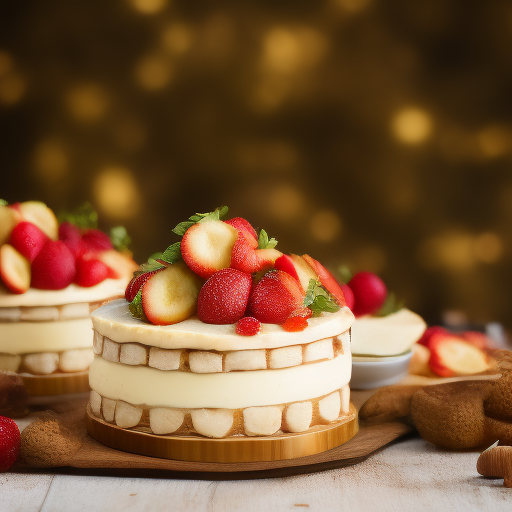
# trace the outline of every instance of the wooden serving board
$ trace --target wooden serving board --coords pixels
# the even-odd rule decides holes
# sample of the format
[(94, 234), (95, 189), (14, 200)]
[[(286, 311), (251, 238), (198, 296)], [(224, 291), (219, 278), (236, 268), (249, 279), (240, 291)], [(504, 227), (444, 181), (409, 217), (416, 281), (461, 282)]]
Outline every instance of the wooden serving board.
[[(319, 453), (302, 457), (268, 461), (227, 463), (215, 462), (195, 462), (158, 458), (119, 451), (102, 445), (88, 435), (84, 419), (86, 408), (86, 401), (82, 400), (76, 402), (56, 405), (53, 411), (40, 413), (37, 419), (26, 428), (22, 434), (22, 461), (13, 468), (21, 472), (38, 468), (72, 468), (88, 474), (118, 474), (135, 476), (150, 470), (159, 470), (165, 472), (161, 475), (173, 478), (181, 478), (219, 480), (244, 479), (276, 477), (316, 472), (353, 465), (366, 460), (372, 453), (413, 430), (409, 426), (399, 423), (390, 423), (367, 427), (362, 426), (357, 434), (347, 442), (335, 448)], [(360, 400), (355, 400), (357, 405), (363, 401), (366, 395), (361, 395)], [(353, 392), (353, 399), (358, 397)]]

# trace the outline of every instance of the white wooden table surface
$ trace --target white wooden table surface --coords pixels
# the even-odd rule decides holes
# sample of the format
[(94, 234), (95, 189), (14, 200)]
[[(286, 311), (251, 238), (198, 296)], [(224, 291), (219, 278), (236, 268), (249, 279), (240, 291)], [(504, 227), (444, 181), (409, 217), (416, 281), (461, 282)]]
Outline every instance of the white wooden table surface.
[(442, 451), (418, 438), (408, 438), (386, 448), (359, 465), (315, 474), (283, 478), (239, 481), (210, 481), (120, 477), (0, 473), (0, 512), (29, 511), (65, 512), (78, 511), (143, 511), (178, 510), (198, 512), (205, 511), (227, 512), (240, 510), (265, 512), (294, 510), (365, 511), (473, 511), (512, 512), (512, 489), (502, 488), (503, 481), (480, 478), (476, 471), (477, 452), (455, 453)]

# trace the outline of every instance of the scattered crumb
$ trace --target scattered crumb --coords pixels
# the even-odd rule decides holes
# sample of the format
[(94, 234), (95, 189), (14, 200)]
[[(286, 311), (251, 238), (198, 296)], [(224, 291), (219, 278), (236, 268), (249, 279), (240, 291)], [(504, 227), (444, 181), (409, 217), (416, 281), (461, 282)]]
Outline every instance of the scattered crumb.
[(129, 496), (135, 496), (138, 494), (136, 493), (132, 493), (134, 494), (130, 494)]
[(294, 504), (295, 507), (302, 507), (309, 508), (309, 504)]

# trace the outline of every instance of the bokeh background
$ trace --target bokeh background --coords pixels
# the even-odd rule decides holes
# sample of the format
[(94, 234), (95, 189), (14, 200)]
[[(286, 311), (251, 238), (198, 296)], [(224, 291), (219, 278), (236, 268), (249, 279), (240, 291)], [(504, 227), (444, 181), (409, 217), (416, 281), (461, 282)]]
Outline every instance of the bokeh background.
[(281, 251), (311, 254), (335, 270), (342, 264), (379, 273), (398, 296), (432, 323), (453, 316), (475, 323), (499, 320), (511, 329), (512, 243), (512, 3), (495, 0), (279, 0), (209, 1), (167, 0), (0, 0), (0, 196), (11, 202), (40, 198), (59, 213), (89, 199), (99, 211), (103, 228), (123, 223), (132, 235), (134, 255), (140, 261), (175, 241), (170, 229), (190, 215), (227, 203), (233, 216), (243, 216), (278, 238)]

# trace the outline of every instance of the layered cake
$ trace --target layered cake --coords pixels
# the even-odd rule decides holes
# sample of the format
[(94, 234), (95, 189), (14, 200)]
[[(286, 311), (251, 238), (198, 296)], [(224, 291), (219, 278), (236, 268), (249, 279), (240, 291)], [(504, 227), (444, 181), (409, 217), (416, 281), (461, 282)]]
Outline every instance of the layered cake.
[(54, 395), (88, 390), (87, 371), (93, 358), (93, 337), (90, 313), (107, 299), (123, 296), (126, 285), (137, 266), (129, 253), (116, 250), (107, 235), (93, 227), (95, 215), (91, 210), (81, 210), (60, 225), (51, 209), (41, 202), (30, 201), (9, 206), (5, 204), (0, 205), (0, 370), (21, 374), (28, 391), (33, 395)]
[[(126, 430), (166, 436), (242, 439), (281, 436), (290, 433), (305, 433), (356, 418), (350, 404), (351, 351), (350, 330), (354, 318), (335, 279), (319, 262), (308, 256), (286, 255), (275, 249), (276, 241), (262, 229), (258, 234), (245, 219), (220, 220), (226, 208), (208, 214), (196, 214), (173, 230), (183, 238), (142, 267), (127, 287), (124, 300), (112, 301), (92, 313), (95, 357), (90, 370), (90, 413), (103, 424)], [(99, 438), (97, 428), (88, 428), (94, 437)]]

